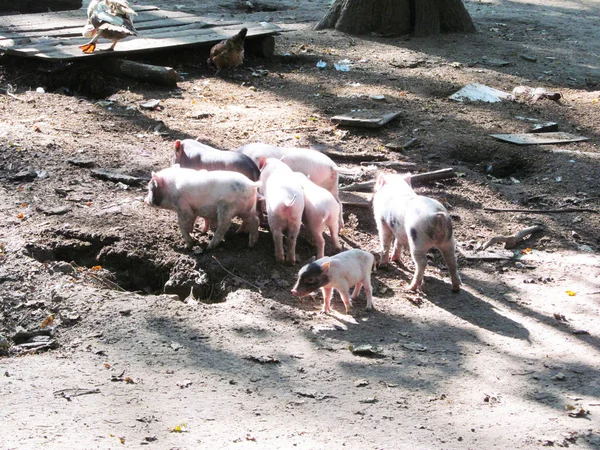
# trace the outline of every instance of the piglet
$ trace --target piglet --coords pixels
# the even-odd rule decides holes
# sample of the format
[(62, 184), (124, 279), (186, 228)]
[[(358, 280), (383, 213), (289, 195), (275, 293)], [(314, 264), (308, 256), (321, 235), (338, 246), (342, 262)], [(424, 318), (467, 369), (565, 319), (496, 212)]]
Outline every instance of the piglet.
[(210, 171), (219, 170), (232, 171), (240, 173), (246, 176), (253, 181), (258, 181), (260, 175), (260, 171), (252, 159), (241, 153), (217, 149), (207, 145), (191, 139), (186, 139), (182, 141), (178, 140), (175, 143), (175, 152), (172, 160), (172, 164), (178, 164), (183, 168), (189, 168), (199, 170), (204, 169)]
[[(290, 168), (278, 159), (264, 157), (259, 161), (261, 189), (261, 193), (265, 200), (268, 223), (273, 237), (275, 249), (275, 257), (278, 263), (285, 261), (290, 264), (295, 264), (295, 250), (297, 237), (301, 226), (302, 216), (304, 209), (304, 196), (302, 186), (296, 178)], [(283, 240), (283, 231), (287, 230), (287, 253), (284, 257)]]
[(458, 273), (452, 224), (450, 216), (442, 204), (436, 200), (423, 196), (417, 195), (410, 186), (410, 175), (386, 174), (380, 174), (376, 182), (373, 200), (374, 214), (378, 229), (381, 246), (381, 265), (386, 265), (389, 261), (388, 253), (393, 237), (396, 241), (392, 259), (399, 261), (402, 248), (408, 245), (411, 255), (416, 267), (414, 276), (408, 288), (415, 291), (422, 285), (424, 272), (427, 264), (426, 253), (431, 248), (436, 248), (441, 252), (450, 273), (453, 292), (460, 292), (461, 281)]
[(339, 166), (326, 155), (316, 150), (305, 148), (289, 148), (274, 146), (262, 143), (253, 143), (242, 146), (234, 151), (244, 154), (252, 158), (257, 165), (261, 157), (274, 158), (280, 159), (294, 171), (303, 173), (309, 177), (312, 182), (322, 187), (330, 192), (338, 202), (340, 206), (339, 221), (339, 227), (343, 227), (343, 220), (341, 203), (339, 200), (339, 173), (349, 173), (356, 174), (357, 170), (347, 169)]
[(196, 170), (180, 167), (176, 165), (152, 174), (152, 178), (148, 185), (148, 193), (144, 202), (150, 206), (177, 211), (179, 227), (187, 247), (192, 249), (193, 241), (190, 235), (197, 217), (205, 218), (205, 223), (212, 222), (218, 224), (215, 233), (207, 248), (211, 249), (217, 246), (223, 239), (230, 225), (232, 219), (237, 216), (242, 217), (243, 223), (237, 232), (249, 232), (249, 247), (253, 247), (258, 238), (258, 229), (259, 223), (256, 209), (257, 193), (260, 183), (251, 181), (245, 176), (237, 172)]
[(299, 172), (294, 172), (295, 177), (299, 181), (303, 188), (305, 205), (304, 210), (303, 220), (306, 226), (311, 233), (315, 242), (317, 249), (317, 258), (323, 258), (325, 244), (323, 233), (328, 226), (335, 250), (340, 252), (341, 248), (339, 241), (339, 220), (340, 209), (339, 204), (330, 192), (309, 180), (307, 176)]
[[(373, 309), (371, 277), (371, 272), (375, 267), (375, 258), (371, 253), (358, 249), (350, 249), (334, 256), (321, 258), (302, 267), (298, 274), (298, 279), (294, 287), (291, 291), (293, 295), (300, 297), (305, 296), (321, 288), (324, 298), (324, 303), (321, 313), (327, 313), (331, 311), (331, 300), (334, 288), (339, 292), (345, 306), (346, 314), (350, 313), (352, 302), (359, 294), (362, 287), (364, 286), (367, 299), (367, 310)], [(354, 286), (351, 298), (349, 288)]]

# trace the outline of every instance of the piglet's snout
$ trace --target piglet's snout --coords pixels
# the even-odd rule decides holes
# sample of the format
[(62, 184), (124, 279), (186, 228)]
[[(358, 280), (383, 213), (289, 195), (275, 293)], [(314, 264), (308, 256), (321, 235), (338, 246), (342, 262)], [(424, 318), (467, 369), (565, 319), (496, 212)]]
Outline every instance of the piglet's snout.
[(296, 296), (298, 296), (298, 293), (297, 288), (296, 290), (295, 288), (291, 290), (291, 293)]

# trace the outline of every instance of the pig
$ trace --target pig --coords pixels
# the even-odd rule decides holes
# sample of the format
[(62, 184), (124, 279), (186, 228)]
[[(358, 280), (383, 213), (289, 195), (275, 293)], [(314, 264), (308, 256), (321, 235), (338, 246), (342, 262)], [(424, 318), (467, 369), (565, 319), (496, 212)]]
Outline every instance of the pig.
[(223, 239), (234, 216), (242, 217), (243, 223), (237, 232), (249, 232), (249, 248), (257, 242), (259, 222), (256, 209), (257, 193), (260, 183), (252, 181), (245, 176), (237, 172), (196, 170), (180, 167), (176, 165), (152, 174), (152, 178), (148, 185), (148, 193), (144, 201), (147, 205), (177, 212), (180, 231), (188, 249), (193, 248), (193, 241), (190, 235), (197, 217), (205, 218), (205, 225), (210, 221), (217, 224), (217, 228), (207, 248), (209, 250), (215, 248)]
[(258, 181), (260, 175), (260, 171), (252, 159), (241, 153), (217, 149), (207, 145), (191, 139), (186, 139), (182, 141), (178, 140), (175, 143), (175, 152), (172, 159), (172, 164), (178, 164), (183, 168), (189, 168), (199, 170), (204, 169), (209, 171), (222, 170), (238, 172), (246, 176), (253, 181)]
[[(285, 261), (289, 264), (294, 265), (296, 261), (295, 254), (296, 241), (300, 228), (305, 204), (302, 186), (295, 177), (291, 169), (278, 159), (262, 157), (259, 162), (261, 189), (261, 195), (264, 197), (268, 222), (274, 241), (276, 261), (280, 263)], [(283, 231), (287, 230), (287, 250), (284, 258), (283, 239)]]
[(409, 290), (416, 291), (422, 286), (424, 272), (427, 264), (426, 253), (431, 248), (437, 248), (441, 253), (447, 265), (451, 278), (453, 292), (459, 292), (461, 283), (458, 272), (452, 223), (449, 214), (442, 204), (434, 199), (418, 195), (414, 192), (410, 184), (410, 174), (380, 174), (377, 178), (373, 200), (374, 215), (377, 225), (381, 247), (381, 265), (386, 265), (389, 261), (388, 254), (392, 238), (395, 238), (395, 247), (393, 251), (392, 260), (400, 261), (400, 256), (402, 248), (408, 245), (416, 269), (412, 280), (409, 286)]
[(293, 171), (303, 173), (309, 177), (311, 181), (329, 191), (338, 202), (340, 206), (339, 219), (339, 227), (343, 228), (343, 215), (341, 203), (339, 200), (339, 173), (356, 173), (356, 170), (347, 169), (337, 166), (327, 155), (315, 150), (304, 148), (284, 148), (261, 143), (251, 143), (234, 150), (250, 157), (258, 164), (261, 157), (274, 158), (280, 159), (290, 167)]
[(304, 194), (304, 199), (305, 205), (304, 210), (303, 221), (313, 237), (317, 250), (317, 258), (323, 258), (325, 243), (323, 236), (324, 229), (328, 226), (335, 250), (339, 252), (341, 248), (339, 241), (339, 204), (330, 192), (314, 183), (305, 175), (299, 172), (294, 172), (294, 174), (302, 186)]
[[(352, 302), (359, 294), (362, 287), (364, 286), (367, 299), (367, 310), (373, 309), (371, 277), (371, 270), (376, 268), (375, 258), (371, 253), (358, 249), (349, 249), (334, 256), (321, 258), (302, 267), (299, 272), (297, 282), (291, 291), (293, 295), (300, 297), (305, 296), (321, 288), (324, 299), (322, 313), (329, 313), (331, 309), (331, 299), (334, 288), (339, 292), (345, 306), (346, 314), (350, 313)], [(349, 288), (354, 286), (351, 298)]]

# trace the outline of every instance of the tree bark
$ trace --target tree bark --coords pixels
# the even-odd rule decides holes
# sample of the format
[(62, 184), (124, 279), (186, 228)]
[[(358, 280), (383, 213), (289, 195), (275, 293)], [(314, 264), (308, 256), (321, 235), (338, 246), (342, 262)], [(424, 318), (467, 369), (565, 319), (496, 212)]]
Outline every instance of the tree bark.
[(335, 0), (330, 9), (316, 26), (315, 30), (330, 28), (353, 34), (365, 34), (373, 32), (384, 36), (413, 34), (417, 36), (425, 36), (438, 34), (442, 32), (475, 32), (476, 30), (471, 18), (461, 0)]

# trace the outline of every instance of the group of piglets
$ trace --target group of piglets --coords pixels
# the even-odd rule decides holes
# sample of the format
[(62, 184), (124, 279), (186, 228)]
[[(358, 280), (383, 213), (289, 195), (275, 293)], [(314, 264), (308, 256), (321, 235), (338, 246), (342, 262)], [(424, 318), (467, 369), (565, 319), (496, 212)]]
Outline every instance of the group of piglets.
[[(316, 260), (302, 267), (292, 293), (297, 296), (304, 296), (321, 289), (324, 297), (322, 312), (330, 312), (333, 289), (340, 293), (347, 312), (363, 286), (367, 297), (367, 309), (372, 309), (371, 271), (377, 266), (371, 253), (358, 249), (349, 250), (325, 258), (323, 232), (327, 226), (336, 252), (341, 250), (338, 234), (344, 223), (338, 189), (339, 173), (352, 172), (336, 165), (329, 157), (313, 149), (285, 148), (258, 143), (245, 145), (233, 151), (220, 150), (194, 140), (176, 141), (172, 166), (152, 174), (145, 203), (151, 206), (172, 210), (177, 213), (180, 231), (187, 247), (192, 249), (194, 242), (190, 235), (197, 217), (204, 218), (203, 234), (212, 224), (216, 231), (207, 249), (215, 248), (223, 239), (234, 217), (243, 219), (238, 232), (249, 232), (249, 248), (257, 242), (260, 219), (264, 211), (273, 238), (277, 262), (296, 263), (295, 246), (302, 222), (310, 232), (316, 246)], [(380, 174), (376, 183), (373, 205), (381, 246), (380, 266), (388, 264), (391, 241), (395, 240), (392, 259), (399, 261), (402, 248), (408, 246), (416, 268), (415, 274), (409, 288), (416, 291), (421, 285), (426, 264), (426, 253), (432, 246), (440, 250), (450, 271), (453, 292), (460, 290), (451, 220), (444, 206), (433, 199), (417, 195), (410, 186), (410, 175)]]

